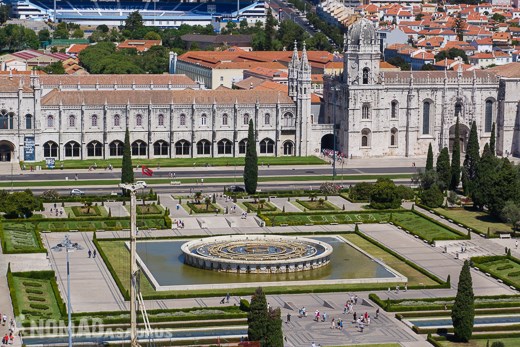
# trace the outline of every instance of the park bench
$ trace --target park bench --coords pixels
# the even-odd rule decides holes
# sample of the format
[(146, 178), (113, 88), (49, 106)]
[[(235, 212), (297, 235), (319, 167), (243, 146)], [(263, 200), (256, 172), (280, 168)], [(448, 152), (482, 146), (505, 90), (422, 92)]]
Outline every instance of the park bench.
[(500, 239), (510, 239), (511, 237), (512, 236), (508, 233), (500, 233), (499, 235)]
[(171, 186), (176, 185), (181, 185), (181, 181), (170, 181), (170, 185), (173, 185)]

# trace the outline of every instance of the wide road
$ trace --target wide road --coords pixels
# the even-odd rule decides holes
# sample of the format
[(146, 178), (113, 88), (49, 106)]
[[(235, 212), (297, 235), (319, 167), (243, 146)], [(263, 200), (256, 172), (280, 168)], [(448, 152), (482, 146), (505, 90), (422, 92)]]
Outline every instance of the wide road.
[[(237, 166), (235, 171), (233, 167), (227, 168), (197, 167), (193, 168), (172, 168), (154, 169), (153, 178), (169, 178), (171, 173), (175, 173), (175, 179), (186, 178), (232, 177), (240, 178), (243, 173), (243, 167)], [(319, 176), (332, 175), (332, 168), (329, 164), (321, 167), (295, 167), (291, 168), (271, 166), (270, 168), (265, 167), (259, 167), (260, 175), (265, 176), (316, 176), (319, 180)], [(57, 181), (65, 180), (65, 176), (74, 179), (75, 173), (73, 170), (67, 170), (61, 171), (57, 169), (53, 171), (46, 170), (33, 172), (25, 171), (20, 175), (0, 175), (0, 181), (6, 182), (15, 181)], [(339, 165), (336, 170), (338, 176), (345, 175), (376, 175), (380, 174), (384, 175), (395, 174), (413, 174), (417, 172), (417, 168), (413, 167), (347, 168), (342, 169)], [(98, 169), (93, 171), (78, 170), (78, 178), (82, 180), (109, 179), (120, 179), (120, 170), (106, 171), (103, 169)], [(143, 177), (140, 171), (135, 171), (136, 179)]]
[[(209, 193), (222, 192), (225, 186), (233, 185), (233, 183), (223, 183), (219, 184), (183, 184), (178, 186), (162, 185), (163, 184), (153, 185), (153, 189), (155, 193), (186, 194), (200, 191)], [(309, 189), (318, 190), (321, 183), (317, 181), (315, 182), (274, 182), (258, 183), (258, 191), (288, 190), (301, 189)], [(81, 190), (87, 195), (106, 195), (120, 192), (120, 190), (115, 184), (114, 187), (102, 186), (82, 187)], [(74, 188), (74, 183), (81, 184), (81, 182), (76, 182), (72, 181), (70, 187), (50, 187), (61, 195), (69, 195), (71, 188)], [(353, 184), (359, 183), (359, 181), (352, 181), (337, 179), (337, 184), (347, 186)], [(49, 189), (49, 187), (31, 187), (30, 189), (37, 195)], [(410, 179), (398, 179), (393, 181), (397, 184), (409, 185), (411, 183)], [(237, 178), (237, 184), (243, 186), (241, 180)], [(14, 188), (15, 191), (23, 190), (23, 188)]]

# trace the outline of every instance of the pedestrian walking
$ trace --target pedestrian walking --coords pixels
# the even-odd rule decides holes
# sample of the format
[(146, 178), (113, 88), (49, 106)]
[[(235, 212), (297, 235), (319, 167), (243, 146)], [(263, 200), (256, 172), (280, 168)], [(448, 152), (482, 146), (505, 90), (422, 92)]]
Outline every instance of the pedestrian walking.
[(228, 293), (227, 292), (226, 299), (226, 303), (229, 303), (230, 298), (230, 294)]
[(291, 314), (289, 313), (287, 313), (286, 322), (286, 324), (290, 323), (291, 318)]
[(91, 258), (92, 253), (90, 249), (88, 251), (88, 258)]
[(95, 249), (93, 252), (93, 258), (96, 258), (97, 252)]
[(518, 240), (516, 240), (515, 243), (515, 249), (518, 249)]
[(379, 313), (379, 308), (377, 308), (376, 313), (376, 314), (375, 318), (378, 319)]

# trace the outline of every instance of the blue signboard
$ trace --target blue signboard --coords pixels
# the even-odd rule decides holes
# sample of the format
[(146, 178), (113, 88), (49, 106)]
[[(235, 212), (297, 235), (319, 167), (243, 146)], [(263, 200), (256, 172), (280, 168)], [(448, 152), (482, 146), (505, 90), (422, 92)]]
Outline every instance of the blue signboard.
[(35, 161), (35, 140), (34, 136), (25, 136), (24, 143), (24, 161)]

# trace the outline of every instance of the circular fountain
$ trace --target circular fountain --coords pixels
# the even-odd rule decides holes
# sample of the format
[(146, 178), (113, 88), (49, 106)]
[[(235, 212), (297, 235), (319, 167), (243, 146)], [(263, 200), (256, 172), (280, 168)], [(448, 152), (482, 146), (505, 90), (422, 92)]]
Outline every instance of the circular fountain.
[(206, 238), (186, 242), (181, 248), (184, 255), (185, 264), (203, 269), (228, 272), (249, 273), (278, 273), (304, 271), (315, 269), (327, 265), (330, 261), (333, 247), (324, 242), (302, 237), (269, 235), (231, 235)]

